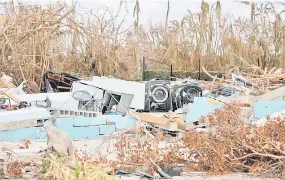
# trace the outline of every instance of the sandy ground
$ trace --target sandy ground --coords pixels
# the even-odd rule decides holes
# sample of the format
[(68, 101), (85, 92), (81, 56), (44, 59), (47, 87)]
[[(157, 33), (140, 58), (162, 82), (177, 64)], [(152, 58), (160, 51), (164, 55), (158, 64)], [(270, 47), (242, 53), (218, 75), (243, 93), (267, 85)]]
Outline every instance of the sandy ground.
[[(0, 157), (4, 152), (5, 154), (5, 150), (12, 150), (16, 153), (24, 156), (25, 155), (34, 155), (38, 153), (38, 152), (47, 148), (47, 142), (45, 141), (32, 141), (29, 145), (29, 149), (20, 149), (21, 146), (24, 146), (24, 142), (18, 141), (1, 141), (0, 144)], [(84, 152), (88, 155), (92, 157), (92, 156), (97, 154), (95, 152), (106, 153), (108, 148), (108, 150), (112, 150), (113, 146), (114, 140), (110, 140), (106, 141), (102, 140), (82, 140), (78, 141), (73, 141), (73, 146), (74, 146), (76, 150), (80, 150)], [(108, 153), (109, 154), (108, 158), (111, 160), (115, 160), (116, 159), (116, 155), (114, 154), (110, 154)]]
[[(174, 177), (171, 179), (176, 180), (265, 180), (264, 178), (260, 178), (248, 176), (240, 174), (224, 175), (220, 176), (216, 176), (206, 177), (202, 175), (197, 174), (197, 175), (190, 176), (186, 176), (182, 177), (183, 176), (178, 177)], [(140, 177), (125, 177), (121, 179), (124, 180), (140, 180)]]
[[(34, 160), (36, 161), (40, 161), (40, 156), (37, 155), (37, 153), (47, 147), (47, 142), (43, 141), (31, 141), (31, 144), (29, 145), (29, 149), (20, 149), (20, 146), (23, 145), (23, 142), (15, 141), (14, 142), (8, 141), (3, 141), (1, 142), (0, 143), (0, 157), (5, 156), (7, 149), (12, 150), (20, 156), (19, 159), (26, 158), (26, 156), (28, 156)], [(232, 174), (228, 175), (216, 176), (207, 177), (205, 176), (201, 173), (193, 173), (189, 174), (186, 174), (182, 176), (178, 177), (174, 177), (171, 179), (178, 180), (232, 180), (258, 180), (269, 179), (267, 178), (253, 177), (253, 176), (242, 174)], [(104, 143), (103, 144), (103, 140), (83, 140), (81, 141), (73, 141), (73, 144), (75, 148), (80, 149), (86, 152), (91, 155), (97, 150), (101, 152), (105, 151), (107, 147), (112, 147), (112, 141), (108, 141)], [(132, 176), (133, 177), (129, 177), (123, 176), (125, 177), (119, 177), (120, 179), (125, 180), (140, 180), (140, 177)], [(113, 154), (112, 154), (108, 157), (111, 159), (115, 159), (117, 155)]]

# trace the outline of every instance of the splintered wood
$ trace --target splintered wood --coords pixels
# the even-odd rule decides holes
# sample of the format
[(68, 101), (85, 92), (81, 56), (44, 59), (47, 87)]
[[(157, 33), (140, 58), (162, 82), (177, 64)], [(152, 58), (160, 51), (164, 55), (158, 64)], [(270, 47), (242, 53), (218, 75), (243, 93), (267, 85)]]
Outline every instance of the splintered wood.
[(177, 131), (175, 130), (181, 129), (185, 129), (184, 121), (182, 117), (183, 116), (176, 115), (173, 113), (169, 113), (162, 115), (155, 116), (155, 114), (143, 113), (139, 113), (135, 115), (141, 120), (148, 123), (152, 124), (156, 126), (162, 126), (162, 127), (167, 129)]
[(244, 71), (241, 71), (239, 68), (235, 66), (229, 69), (227, 73), (225, 73), (225, 78), (217, 78), (216, 76), (212, 76), (204, 67), (202, 67), (203, 71), (210, 77), (213, 79), (210, 89), (211, 93), (213, 91), (217, 91), (217, 90), (221, 85), (226, 84), (233, 84), (233, 79), (232, 81), (231, 73), (235, 73), (239, 75), (242, 75), (246, 80), (252, 84), (252, 87), (248, 87), (251, 89), (251, 94), (254, 95), (261, 95), (278, 88), (283, 85), (285, 85), (285, 70), (281, 68), (273, 68), (269, 71), (266, 70), (268, 69), (262, 70), (261, 68), (254, 65), (250, 65), (252, 66), (240, 68)]

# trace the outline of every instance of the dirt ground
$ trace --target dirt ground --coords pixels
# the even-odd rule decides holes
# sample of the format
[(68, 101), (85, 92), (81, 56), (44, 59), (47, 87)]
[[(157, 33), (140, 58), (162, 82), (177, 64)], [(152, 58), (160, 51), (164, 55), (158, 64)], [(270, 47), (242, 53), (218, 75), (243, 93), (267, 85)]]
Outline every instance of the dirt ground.
[[(240, 174), (231, 174), (233, 175), (228, 175), (216, 176), (206, 177), (202, 175), (184, 176), (178, 177), (174, 177), (171, 179), (176, 180), (269, 180), (269, 178), (261, 178), (248, 176)], [(140, 180), (140, 177), (123, 177), (122, 180)]]

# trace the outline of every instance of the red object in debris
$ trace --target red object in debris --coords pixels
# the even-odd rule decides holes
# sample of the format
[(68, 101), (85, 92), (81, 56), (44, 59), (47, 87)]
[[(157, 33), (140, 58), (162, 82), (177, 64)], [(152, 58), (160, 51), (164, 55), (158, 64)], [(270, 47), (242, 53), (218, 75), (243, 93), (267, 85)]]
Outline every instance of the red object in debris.
[(28, 149), (29, 149), (29, 144), (31, 144), (30, 140), (25, 140), (25, 148)]
[(10, 110), (14, 110), (14, 106), (10, 105), (1, 105), (1, 109)]

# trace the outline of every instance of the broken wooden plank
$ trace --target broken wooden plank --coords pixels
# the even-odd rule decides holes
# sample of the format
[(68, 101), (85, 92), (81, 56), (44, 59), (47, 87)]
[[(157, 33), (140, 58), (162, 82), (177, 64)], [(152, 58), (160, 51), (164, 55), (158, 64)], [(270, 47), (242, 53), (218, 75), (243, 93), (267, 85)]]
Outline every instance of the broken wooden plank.
[[(184, 129), (184, 122), (182, 117), (178, 116), (172, 116), (174, 117), (168, 116), (167, 118), (167, 114), (163, 116), (159, 117), (157, 117), (151, 114), (147, 113), (138, 113), (137, 116), (138, 117), (143, 121), (149, 123), (156, 125), (159, 125), (164, 127), (168, 129), (172, 129), (176, 127), (175, 126), (180, 129)], [(177, 125), (177, 126), (175, 125), (176, 123)]]
[(0, 94), (4, 94), (5, 95), (9, 98), (16, 102), (16, 103), (20, 103), (21, 101), (21, 100), (17, 98), (13, 95), (11, 93), (5, 92), (0, 92)]

